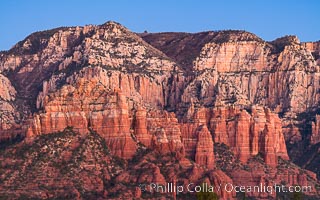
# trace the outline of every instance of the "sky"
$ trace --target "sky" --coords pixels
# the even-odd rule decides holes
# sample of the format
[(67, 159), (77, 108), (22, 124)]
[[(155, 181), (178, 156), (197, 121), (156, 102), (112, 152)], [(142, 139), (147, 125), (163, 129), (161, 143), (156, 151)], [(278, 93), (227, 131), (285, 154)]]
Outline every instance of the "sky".
[(265, 40), (270, 41), (285, 35), (297, 35), (301, 41), (316, 41), (320, 40), (320, 0), (314, 0), (203, 0), (127, 0), (54, 0), (50, 1), (40, 0), (0, 0), (0, 50), (7, 50), (33, 32), (50, 29), (63, 26), (81, 26), (89, 24), (102, 24), (110, 20), (118, 22), (134, 32), (141, 32), (145, 31), (152, 32), (198, 32), (210, 30), (223, 30), (230, 29), (245, 30), (254, 33)]

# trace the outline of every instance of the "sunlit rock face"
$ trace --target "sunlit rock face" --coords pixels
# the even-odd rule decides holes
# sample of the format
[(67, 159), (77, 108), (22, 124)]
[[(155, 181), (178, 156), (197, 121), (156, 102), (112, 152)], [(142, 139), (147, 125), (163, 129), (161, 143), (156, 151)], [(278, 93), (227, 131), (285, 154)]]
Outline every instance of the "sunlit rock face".
[[(75, 197), (80, 197), (84, 191), (94, 190), (100, 198), (111, 198), (113, 194), (119, 193), (119, 198), (144, 197), (143, 191), (133, 185), (155, 182), (164, 184), (173, 180), (187, 186), (189, 181), (212, 184), (229, 183), (251, 185), (278, 183), (285, 181), (287, 185), (294, 184), (317, 184), (317, 175), (291, 163), (290, 158), (296, 160), (302, 153), (301, 144), (311, 144), (304, 149), (309, 150), (320, 141), (319, 121), (319, 43), (301, 43), (296, 36), (287, 36), (271, 42), (264, 41), (253, 34), (242, 31), (212, 31), (192, 34), (186, 33), (135, 34), (116, 22), (108, 22), (100, 26), (68, 27), (34, 33), (8, 51), (0, 53), (0, 140), (5, 143), (24, 140), (26, 145), (35, 145), (38, 152), (34, 154), (27, 149), (28, 161), (22, 161), (15, 157), (9, 159), (3, 154), (0, 160), (9, 165), (28, 166), (40, 153), (49, 158), (58, 152), (62, 160), (45, 160), (45, 165), (35, 165), (34, 171), (52, 170), (52, 177), (58, 176), (61, 172), (54, 163), (62, 161), (68, 169), (79, 174), (73, 178), (81, 181), (82, 190), (71, 184), (70, 180), (64, 182)], [(0, 186), (0, 190), (17, 181), (24, 182), (17, 176), (8, 177), (11, 172), (5, 170), (4, 184)], [(272, 195), (251, 192), (247, 195), (258, 198), (276, 198)], [(235, 193), (215, 192), (222, 198), (235, 198)], [(30, 198), (45, 198), (37, 192), (33, 192)], [(87, 157), (80, 162), (77, 156), (83, 153)], [(83, 177), (79, 176), (83, 169), (87, 170)], [(34, 182), (40, 181), (42, 177), (35, 177)], [(318, 195), (316, 190), (307, 195)], [(70, 142), (61, 143), (61, 137)], [(25, 171), (15, 171), (22, 176)], [(48, 192), (49, 197), (54, 197), (54, 193)], [(111, 185), (103, 180), (114, 181)], [(31, 188), (21, 186), (23, 191)], [(34, 185), (36, 191), (43, 190)], [(97, 157), (93, 156), (94, 152), (99, 152)], [(44, 167), (51, 165), (54, 169)], [(46, 150), (52, 147), (51, 153)], [(48, 180), (52, 186), (57, 186)]]

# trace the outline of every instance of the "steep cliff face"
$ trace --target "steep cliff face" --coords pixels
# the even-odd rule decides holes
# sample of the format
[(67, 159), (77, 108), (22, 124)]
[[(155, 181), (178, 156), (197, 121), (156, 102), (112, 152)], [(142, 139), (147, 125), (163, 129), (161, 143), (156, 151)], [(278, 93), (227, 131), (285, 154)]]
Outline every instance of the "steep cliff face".
[[(266, 163), (275, 166), (277, 165), (277, 157), (279, 156), (285, 159), (289, 159), (287, 153), (285, 142), (281, 127), (281, 122), (278, 116), (270, 111), (269, 109), (257, 106), (251, 108), (251, 114), (244, 110), (234, 107), (222, 107), (213, 109), (211, 117), (207, 123), (210, 124), (210, 129), (214, 136), (214, 141), (218, 143), (223, 143), (231, 147), (237, 156), (241, 161), (246, 162), (251, 156), (255, 156), (260, 153), (265, 156)], [(273, 161), (267, 161), (271, 157)]]
[[(0, 143), (19, 134), (26, 137), (27, 145), (31, 145), (39, 139), (71, 129), (78, 137), (87, 138), (93, 133), (103, 140), (109, 151), (107, 162), (120, 159), (123, 165), (121, 173), (108, 175), (113, 185), (100, 184), (102, 179), (96, 178), (97, 182), (84, 186), (88, 189), (95, 184), (99, 185), (97, 192), (105, 198), (110, 197), (118, 191), (123, 191), (122, 198), (134, 195), (138, 197), (148, 197), (136, 185), (155, 181), (162, 184), (174, 180), (186, 186), (188, 181), (205, 182), (213, 184), (230, 182), (249, 185), (279, 183), (284, 179), (289, 184), (313, 184), (317, 181), (314, 174), (290, 163), (285, 140), (290, 143), (307, 140), (314, 144), (319, 142), (319, 120), (316, 116), (319, 99), (319, 43), (300, 43), (295, 36), (284, 37), (268, 43), (253, 34), (242, 31), (231, 31), (207, 32), (192, 34), (184, 33), (136, 34), (114, 22), (109, 22), (99, 26), (60, 28), (33, 34), (17, 44), (11, 50), (0, 55), (0, 106)], [(305, 135), (300, 114), (310, 112), (309, 122), (313, 121), (311, 135)], [(223, 198), (233, 198), (237, 194), (215, 191)], [(260, 198), (268, 198), (268, 194), (251, 193), (248, 195)], [(216, 149), (213, 145), (226, 145), (225, 152)], [(130, 192), (124, 192), (124, 186), (130, 188)], [(290, 170), (286, 169), (286, 164), (290, 165)], [(259, 173), (254, 173), (257, 165)]]
[(151, 148), (154, 149), (162, 154), (170, 153), (174, 153), (176, 158), (180, 159), (184, 157), (185, 152), (184, 151), (184, 147), (181, 140), (181, 133), (180, 126), (176, 117), (174, 113), (170, 113), (161, 111), (149, 111), (147, 118), (147, 125), (150, 135), (152, 136), (151, 141)]
[(44, 109), (41, 113), (34, 116), (32, 126), (28, 129), (27, 137), (30, 138), (36, 135), (47, 134), (64, 130), (66, 126), (72, 127), (80, 133), (84, 134), (89, 132), (90, 129), (97, 131), (102, 137), (106, 139), (108, 145), (115, 155), (127, 158), (131, 157), (135, 152), (135, 145), (130, 135), (130, 125), (127, 99), (122, 95), (121, 91), (114, 90), (112, 91), (107, 91), (104, 85), (99, 82), (98, 79), (93, 78), (89, 80), (81, 78), (80, 77), (74, 85), (64, 85), (61, 89), (54, 93), (50, 93), (45, 99), (43, 103)]
[[(45, 134), (62, 130), (68, 126), (72, 126), (81, 133), (87, 133), (89, 129), (95, 130), (107, 140), (112, 152), (121, 157), (132, 157), (135, 151), (131, 130), (134, 129), (133, 120), (140, 126), (144, 123), (132, 118), (135, 114), (131, 111), (138, 105), (151, 108), (161, 109), (173, 102), (179, 97), (179, 89), (176, 95), (169, 95), (170, 90), (175, 90), (175, 86), (169, 87), (169, 83), (181, 76), (177, 65), (159, 51), (147, 44), (140, 38), (115, 22), (110, 22), (97, 27), (90, 26), (76, 29), (80, 34), (86, 30), (90, 35), (83, 34), (82, 40), (78, 46), (71, 48), (73, 54), (61, 62), (53, 75), (47, 80), (43, 82), (42, 91), (37, 95), (36, 108), (41, 111), (33, 117), (32, 124), (28, 131), (28, 138), (34, 135)], [(158, 129), (149, 136), (161, 135), (162, 126), (158, 126)], [(179, 128), (173, 128), (174, 131), (168, 130), (169, 137), (175, 134), (176, 129), (179, 133)], [(176, 87), (180, 86), (183, 78), (179, 81), (175, 81)], [(140, 129), (137, 135), (145, 135)], [(151, 138), (142, 142), (151, 143)], [(173, 138), (171, 142), (176, 143), (177, 139)], [(161, 116), (152, 116), (156, 119)], [(48, 44), (47, 48), (51, 48)]]
[(312, 54), (318, 65), (320, 65), (320, 43), (319, 41), (317, 42), (309, 42), (303, 43), (303, 46), (312, 53)]
[[(72, 74), (88, 66), (98, 66), (108, 72), (111, 80), (110, 87), (114, 87), (121, 88), (126, 95), (135, 95), (129, 90), (136, 89), (145, 101), (153, 105), (163, 107), (169, 101), (175, 101), (179, 94), (179, 90), (176, 91), (176, 95), (168, 97), (169, 90), (174, 88), (161, 88), (167, 86), (168, 81), (172, 79), (176, 79), (179, 73), (179, 67), (161, 52), (148, 44), (135, 34), (131, 32), (121, 25), (114, 22), (110, 22), (99, 26), (92, 26), (65, 28), (59, 28), (48, 31), (34, 33), (16, 45), (9, 51), (5, 54), (1, 55), (1, 62), (0, 69), (2, 73), (7, 74), (11, 81), (15, 83), (17, 92), (19, 93), (19, 109), (28, 114), (29, 114), (39, 109), (39, 104), (47, 92), (54, 91), (63, 85)], [(44, 94), (37, 95), (42, 88)], [(136, 76), (128, 77), (135, 72)], [(37, 105), (33, 102), (38, 98)], [(143, 78), (148, 77), (149, 81)], [(128, 88), (126, 84), (130, 84)]]
[(14, 123), (15, 111), (12, 103), (15, 99), (16, 95), (16, 91), (14, 87), (12, 85), (9, 79), (1, 74), (0, 75), (0, 82), (1, 86), (0, 95), (0, 106), (1, 110), (0, 121), (0, 130), (6, 130), (11, 128)]
[(190, 103), (191, 99), (195, 100), (205, 105), (239, 105), (244, 106), (257, 104), (267, 106), (278, 112), (298, 113), (314, 107), (319, 100), (319, 95), (316, 90), (319, 86), (319, 66), (317, 66), (310, 52), (301, 45), (294, 43), (284, 47), (284, 50), (279, 54), (272, 54), (272, 47), (267, 43), (252, 41), (250, 42), (231, 42), (219, 44), (213, 43), (207, 43), (202, 49), (194, 64), (194, 68), (199, 74), (186, 89), (182, 97), (182, 102), (186, 103)]
[(310, 140), (311, 145), (312, 144), (316, 144), (320, 142), (320, 116), (318, 115), (316, 115), (316, 121), (314, 122), (312, 122), (312, 132)]
[[(252, 34), (244, 32), (228, 31), (223, 32), (209, 32), (193, 34), (171, 33), (149, 34), (142, 36), (146, 41), (160, 49), (183, 66), (190, 57), (192, 60), (188, 66), (194, 73), (195, 77), (188, 86), (184, 89), (184, 93), (181, 98), (182, 100), (178, 107), (180, 111), (192, 102), (207, 106), (234, 105), (245, 107), (256, 104), (269, 107), (284, 118), (282, 121), (286, 138), (290, 139), (294, 142), (302, 138), (298, 126), (301, 121), (296, 117), (300, 113), (308, 111), (316, 110), (319, 100), (319, 95), (317, 89), (319, 86), (319, 64), (317, 63), (319, 59), (319, 43), (300, 43), (297, 37), (293, 36), (287, 36), (271, 42), (266, 42)], [(192, 56), (185, 52), (186, 47), (194, 43), (200, 44), (191, 50)], [(172, 39), (175, 35), (177, 39)]]
[(214, 167), (214, 149), (213, 144), (212, 137), (208, 129), (205, 125), (203, 125), (199, 127), (197, 131), (198, 136), (198, 140), (196, 148), (195, 161), (196, 163), (200, 165), (205, 166), (209, 169), (213, 169)]
[(21, 126), (18, 123), (21, 118), (21, 113), (17, 110), (16, 103), (15, 105), (17, 93), (10, 80), (5, 76), (0, 73), (0, 83), (1, 87), (0, 92), (0, 141), (4, 141), (3, 140), (7, 141), (11, 139), (21, 135), (24, 130), (21, 130)]
[[(185, 69), (192, 71), (194, 77), (184, 90), (180, 102), (177, 106), (178, 110), (177, 115), (183, 115), (193, 105), (197, 106), (214, 107), (238, 106), (247, 109), (255, 105), (268, 107), (280, 116), (282, 129), (285, 139), (290, 145), (290, 155), (292, 159), (299, 160), (304, 153), (297, 153), (313, 147), (305, 145), (311, 143), (311, 145), (315, 143), (317, 136), (315, 117), (319, 112), (318, 108), (319, 104), (319, 42), (300, 43), (299, 39), (295, 36), (286, 36), (267, 43), (251, 33), (232, 31), (224, 32), (208, 32), (192, 34), (174, 33), (147, 34), (142, 36), (145, 40), (162, 51), (182, 65), (189, 63)], [(194, 44), (192, 51), (187, 53), (185, 49)], [(311, 124), (314, 128), (311, 135)], [(222, 130), (226, 129), (222, 123)], [(223, 38), (218, 36), (223, 33)], [(187, 59), (191, 58), (192, 62)]]
[(139, 34), (142, 38), (153, 46), (159, 49), (171, 58), (181, 65), (181, 66), (185, 71), (190, 72), (192, 71), (193, 62), (199, 55), (205, 45), (212, 42), (219, 44), (230, 41), (263, 41), (255, 35), (244, 31), (231, 31), (222, 31), (216, 32), (212, 31), (196, 33), (193, 34), (189, 33), (177, 33), (173, 32), (165, 33), (161, 33)]

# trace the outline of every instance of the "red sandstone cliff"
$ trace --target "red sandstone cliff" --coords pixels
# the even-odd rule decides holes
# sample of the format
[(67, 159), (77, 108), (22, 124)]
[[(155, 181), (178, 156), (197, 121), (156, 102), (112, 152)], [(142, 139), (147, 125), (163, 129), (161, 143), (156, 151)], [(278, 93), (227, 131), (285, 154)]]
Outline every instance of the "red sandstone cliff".
[(312, 122), (312, 132), (310, 140), (311, 144), (316, 144), (320, 142), (320, 116), (318, 115), (316, 115), (316, 121), (314, 122)]
[(195, 161), (196, 163), (200, 165), (205, 166), (209, 169), (213, 169), (214, 167), (214, 151), (212, 137), (209, 131), (205, 125), (203, 125), (199, 127), (197, 131), (198, 136), (198, 140), (196, 148)]
[[(296, 37), (286, 37), (270, 42), (266, 42), (252, 34), (240, 31), (227, 31), (177, 35), (168, 33), (140, 36), (131, 32), (120, 24), (109, 22), (103, 25), (55, 29), (30, 35), (10, 50), (0, 55), (0, 109), (0, 141), (13, 138), (17, 135), (25, 136), (31, 146), (41, 136), (63, 131), (68, 127), (84, 139), (93, 132), (103, 139), (110, 152), (107, 157), (111, 159), (124, 159), (119, 171), (113, 174), (105, 173), (109, 179), (115, 180), (115, 185), (105, 188), (98, 177), (93, 182), (99, 186), (97, 191), (105, 196), (124, 190), (124, 185), (132, 189), (130, 184), (142, 184), (153, 182), (165, 183), (173, 179), (187, 185), (188, 181), (200, 182), (205, 181), (214, 184), (231, 182), (249, 185), (279, 183), (284, 180), (289, 184), (313, 184), (317, 181), (315, 175), (290, 164), (290, 169), (285, 168), (289, 161), (285, 138), (290, 142), (301, 141), (303, 133), (301, 114), (308, 112), (316, 113), (319, 100), (319, 68), (318, 57), (319, 49), (317, 43), (300, 43)], [(311, 144), (319, 143), (319, 115), (312, 124)], [(229, 162), (222, 158), (225, 152), (217, 152), (214, 144), (226, 144)], [(142, 191), (135, 187), (134, 192), (123, 193), (123, 198), (132, 195), (143, 196)], [(217, 191), (221, 198), (231, 198), (236, 195)], [(257, 193), (248, 194), (260, 198), (268, 197)], [(68, 158), (74, 149), (62, 156)], [(85, 184), (86, 189), (90, 188), (93, 184)], [(223, 168), (221, 162), (229, 167)], [(31, 153), (30, 160), (35, 159)], [(107, 163), (115, 163), (107, 159)], [(10, 187), (10, 181), (5, 183)]]

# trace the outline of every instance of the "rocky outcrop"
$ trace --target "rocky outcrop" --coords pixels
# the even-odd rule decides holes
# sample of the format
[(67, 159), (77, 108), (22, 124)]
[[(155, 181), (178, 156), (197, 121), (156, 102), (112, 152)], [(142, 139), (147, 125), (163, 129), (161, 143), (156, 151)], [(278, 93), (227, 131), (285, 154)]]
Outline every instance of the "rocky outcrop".
[(43, 113), (34, 116), (32, 125), (28, 131), (27, 137), (32, 137), (36, 135), (45, 134), (61, 131), (66, 127), (70, 127), (82, 134), (87, 133), (91, 129), (99, 133), (104, 138), (114, 154), (126, 158), (130, 158), (135, 152), (135, 144), (130, 135), (130, 125), (127, 100), (120, 90), (105, 92), (105, 87), (96, 79), (92, 79), (88, 81), (84, 79), (78, 79), (75, 85), (66, 85), (59, 90), (58, 92), (49, 94), (43, 103), (44, 107)]
[[(266, 106), (273, 109), (277, 112), (291, 111), (296, 113), (301, 112), (315, 104), (319, 101), (319, 96), (315, 89), (319, 87), (318, 83), (319, 77), (319, 66), (316, 65), (310, 52), (301, 45), (294, 43), (284, 47), (283, 51), (279, 54), (273, 54), (270, 44), (254, 41), (249, 42), (233, 42), (220, 44), (212, 43), (206, 44), (195, 61), (194, 66), (194, 70), (198, 71), (198, 75), (185, 90), (181, 101), (189, 104), (192, 99), (205, 105), (237, 105), (244, 106), (257, 104)], [(306, 109), (305, 105), (309, 105)]]
[(288, 158), (285, 142), (281, 127), (281, 122), (277, 115), (273, 113), (268, 109), (257, 106), (251, 108), (251, 116), (247, 111), (232, 107), (227, 108), (218, 108), (213, 110), (213, 114), (210, 120), (210, 129), (213, 133), (215, 142), (223, 143), (231, 147), (241, 161), (246, 162), (251, 156), (255, 156), (259, 153), (265, 155), (265, 161), (269, 164), (275, 166), (277, 161), (277, 157), (279, 156), (287, 160)]
[(139, 142), (148, 148), (156, 149), (159, 153), (163, 154), (172, 153), (176, 154), (176, 158), (183, 158), (185, 154), (184, 150), (184, 146), (181, 140), (181, 132), (180, 125), (174, 113), (169, 113), (164, 111), (150, 110), (147, 113), (146, 108), (138, 107), (134, 115), (134, 119), (133, 123), (134, 129), (134, 136), (137, 140)]
[[(120, 156), (127, 150), (126, 157), (132, 156), (135, 150), (135, 144), (133, 144), (131, 128), (134, 132), (134, 136), (143, 144), (148, 147), (155, 146), (165, 152), (177, 152), (178, 155), (184, 155), (184, 151), (181, 141), (180, 127), (178, 121), (173, 113), (153, 111), (147, 113), (146, 109), (138, 105), (162, 107), (160, 101), (164, 99), (163, 94), (156, 93), (164, 89), (155, 89), (149, 90), (150, 85), (154, 84), (158, 87), (163, 87), (147, 76), (144, 77), (137, 74), (126, 74), (118, 72), (107, 71), (99, 67), (88, 67), (81, 70), (79, 74), (72, 75), (66, 80), (68, 84), (58, 89), (55, 84), (61, 79), (55, 77), (44, 84), (43, 91), (39, 94), (37, 104), (39, 109), (43, 109), (42, 113), (36, 115), (33, 119), (33, 123), (28, 132), (28, 138), (33, 135), (46, 134), (62, 130), (68, 126), (72, 126), (81, 133), (86, 133), (90, 129), (95, 130), (105, 138), (111, 146), (112, 152)], [(121, 141), (110, 139), (124, 137)], [(149, 88), (146, 90), (141, 90), (141, 88)], [(135, 80), (143, 80), (139, 83)], [(151, 98), (144, 100), (149, 97), (149, 93)], [(154, 97), (154, 101), (150, 100)]]
[(313, 56), (315, 61), (317, 62), (317, 65), (320, 65), (320, 43), (319, 41), (317, 42), (310, 42), (302, 43), (303, 46), (312, 53)]
[(177, 33), (173, 32), (161, 33), (140, 34), (141, 37), (150, 44), (163, 52), (175, 61), (180, 64), (183, 69), (188, 72), (192, 71), (193, 62), (199, 55), (203, 47), (208, 43), (212, 43), (221, 44), (230, 41), (230, 42), (253, 41), (262, 42), (262, 39), (251, 33), (246, 32), (244, 31), (230, 30), (228, 31), (211, 31), (196, 33)]
[(16, 98), (17, 93), (10, 80), (5, 76), (0, 73), (0, 86), (1, 84), (0, 93), (0, 142), (5, 141), (7, 141), (18, 136), (23, 136), (26, 130), (22, 130), (22, 125), (17, 123), (21, 118), (21, 113), (19, 113), (17, 109), (15, 104)]
[[(211, 133), (207, 131), (206, 114), (206, 109), (202, 109), (196, 110), (191, 106), (188, 111), (188, 115), (184, 123), (181, 124), (181, 130), (183, 143), (185, 148), (186, 156), (192, 159), (196, 160), (197, 156), (203, 157), (200, 159), (198, 157), (197, 159), (199, 162), (203, 164), (203, 161), (200, 160), (202, 159), (206, 164), (208, 160), (210, 163), (214, 163), (214, 161), (211, 157), (211, 152), (213, 152), (213, 146), (211, 145), (212, 137)], [(205, 156), (204, 152), (208, 152), (209, 153)], [(213, 168), (211, 164), (209, 165), (209, 168)]]
[(198, 140), (196, 148), (195, 161), (198, 164), (202, 166), (206, 166), (209, 169), (213, 169), (215, 165), (214, 164), (214, 148), (212, 138), (212, 136), (205, 125), (199, 126), (197, 132), (198, 136)]
[(1, 100), (6, 101), (11, 101), (15, 100), (16, 92), (15, 88), (12, 85), (9, 79), (1, 74), (0, 75), (0, 82), (2, 87), (0, 92), (0, 96)]
[(261, 71), (266, 64), (267, 60), (268, 49), (263, 48), (264, 44), (260, 42), (252, 41), (254, 42), (232, 42), (219, 44), (213, 43), (207, 43), (203, 48), (195, 62), (195, 69), (199, 71), (206, 69), (212, 69), (219, 72), (229, 72), (250, 71), (253, 69), (257, 71)]
[(212, 109), (201, 109), (194, 111), (194, 114), (189, 116), (188, 120), (194, 122), (183, 123), (181, 127), (183, 141), (187, 155), (191, 158), (196, 157), (195, 149), (198, 149), (197, 144), (200, 143), (198, 130), (209, 125), (209, 130), (213, 133), (211, 137), (208, 135), (207, 139), (203, 140), (210, 144), (210, 138), (213, 137), (216, 143), (224, 143), (231, 148), (239, 160), (246, 162), (250, 157), (258, 155), (260, 153), (265, 156), (265, 161), (272, 166), (276, 166), (278, 157), (279, 156), (287, 160), (288, 158), (285, 142), (281, 127), (281, 121), (277, 115), (273, 113), (268, 109), (257, 106), (255, 106), (250, 109), (251, 115), (246, 110), (235, 107), (223, 107)]
[[(145, 194), (136, 185), (154, 182), (165, 183), (172, 180), (186, 186), (188, 182), (207, 182), (211, 184), (230, 183), (249, 185), (280, 183), (282, 178), (290, 184), (306, 184), (315, 180), (314, 175), (289, 163), (285, 138), (291, 146), (308, 137), (313, 145), (319, 142), (319, 122), (318, 115), (312, 125), (312, 135), (306, 137), (304, 128), (310, 125), (316, 114), (320, 96), (318, 90), (320, 81), (319, 72), (318, 43), (300, 43), (296, 36), (287, 36), (268, 43), (253, 34), (242, 31), (213, 31), (193, 34), (185, 33), (135, 34), (114, 21), (97, 26), (90, 25), (83, 27), (60, 28), (32, 34), (16, 45), (9, 51), (0, 53), (0, 82), (3, 87), (0, 91), (0, 139), (9, 138), (18, 134), (26, 134), (26, 145), (30, 145), (42, 138), (50, 138), (52, 133), (56, 135), (72, 130), (79, 141), (74, 146), (78, 148), (83, 139), (96, 132), (95, 137), (99, 138), (99, 146), (104, 146), (107, 164), (120, 165), (123, 172), (111, 166), (103, 174), (107, 177), (93, 179), (82, 177), (83, 185), (86, 190), (95, 190), (103, 198), (110, 198), (117, 193), (121, 193), (121, 198), (128, 198), (134, 195), (142, 198), (155, 193)], [(86, 153), (86, 163), (80, 165), (79, 169), (92, 170), (91, 160), (94, 156)], [(216, 152), (216, 144), (223, 145), (229, 149), (225, 152)], [(61, 155), (61, 159), (68, 160), (75, 154), (69, 151)], [(235, 194), (216, 191), (223, 198), (233, 198)], [(250, 197), (269, 198), (267, 194), (249, 193)], [(72, 188), (76, 196), (83, 195), (68, 182), (67, 186)], [(308, 119), (302, 119), (303, 113), (309, 113)], [(160, 194), (170, 199), (174, 194)], [(36, 161), (38, 157), (31, 153), (30, 157)], [(113, 180), (115, 183), (106, 183), (101, 180)], [(76, 152), (83, 151), (72, 149)]]
[[(246, 195), (255, 197), (259, 199), (270, 198), (274, 199), (281, 190), (280, 188), (283, 187), (287, 190), (289, 186), (299, 185), (300, 186), (308, 186), (311, 188), (310, 192), (314, 194), (317, 193), (315, 189), (316, 185), (310, 185), (307, 180), (308, 174), (300, 172), (298, 169), (282, 169), (278, 171), (272, 171), (266, 174), (260, 169), (253, 171), (239, 170), (232, 172), (231, 176), (233, 181), (235, 185), (241, 185), (245, 184), (248, 187), (254, 188), (254, 186), (259, 186), (259, 189), (255, 189), (248, 192)], [(276, 189), (274, 186), (275, 182), (278, 186)], [(273, 191), (271, 193), (271, 187)]]
[[(178, 79), (180, 75), (178, 66), (158, 50), (149, 45), (136, 35), (117, 23), (111, 22), (99, 26), (92, 26), (71, 28), (66, 31), (53, 31), (52, 35), (39, 51), (46, 53), (50, 56), (52, 51), (57, 51), (59, 55), (50, 62), (60, 63), (53, 69), (57, 71), (49, 78), (42, 83), (42, 91), (37, 95), (36, 108), (42, 111), (33, 117), (27, 136), (31, 137), (35, 135), (46, 134), (63, 130), (66, 126), (71, 126), (80, 133), (87, 133), (89, 129), (93, 129), (103, 136), (111, 147), (113, 153), (121, 157), (131, 158), (135, 151), (135, 146), (133, 142), (131, 129), (135, 129), (138, 140), (149, 147), (151, 143), (151, 136), (157, 135), (161, 138), (163, 125), (158, 126), (157, 134), (153, 132), (146, 137), (147, 123), (141, 117), (141, 111), (132, 112), (136, 104), (151, 108), (157, 108), (161, 109), (170, 102), (175, 102), (179, 95), (179, 91), (174, 95), (169, 95), (169, 92), (181, 86), (180, 81), (175, 81), (176, 87), (168, 87), (168, 82)], [(169, 128), (165, 126), (170, 142), (177, 143), (174, 137), (171, 141), (170, 135), (180, 131), (178, 127)], [(59, 56), (64, 56), (67, 51), (70, 56), (61, 61)], [(144, 140), (140, 135), (146, 136)]]
[(210, 173), (209, 176), (210, 181), (211, 179), (211, 185), (214, 186), (220, 186), (223, 188), (217, 189), (215, 191), (221, 199), (233, 199), (236, 195), (235, 191), (230, 191), (230, 192), (226, 190), (225, 189), (224, 187), (228, 184), (233, 184), (233, 180), (221, 170), (215, 170), (215, 171)]
[(314, 122), (312, 122), (312, 132), (310, 140), (311, 145), (312, 144), (316, 144), (320, 142), (320, 115), (316, 115), (316, 121)]
[(144, 109), (140, 107), (138, 107), (135, 113), (134, 127), (134, 134), (138, 141), (148, 147), (151, 145), (151, 139), (152, 135), (148, 133), (147, 124), (147, 111)]
[(151, 145), (152, 149), (154, 149), (162, 153), (160, 154), (174, 153), (177, 158), (183, 158), (185, 154), (184, 147), (182, 143), (182, 137), (179, 123), (174, 113), (170, 113), (161, 111), (150, 111), (148, 114), (148, 121), (147, 125), (149, 131), (152, 136)]
[[(239, 156), (239, 160), (246, 162), (250, 154), (250, 115), (245, 111), (241, 111), (236, 122), (236, 124), (235, 131), (236, 129), (235, 138), (235, 149), (234, 147), (235, 153)], [(249, 132), (249, 135), (246, 134), (248, 134)]]
[[(250, 158), (245, 164), (237, 162), (236, 156), (232, 153), (230, 148), (222, 144), (215, 144), (215, 154), (217, 167), (223, 170), (232, 180), (232, 185), (244, 185), (248, 188), (251, 187), (251, 190), (246, 191), (246, 197), (250, 196), (259, 199), (264, 199), (268, 198), (273, 199), (282, 195), (284, 190), (278, 188), (274, 188), (275, 185), (279, 186), (288, 190), (288, 187), (294, 185), (305, 186), (309, 186), (309, 194), (317, 195), (318, 191), (316, 190), (316, 186), (314, 182), (307, 182), (316, 176), (314, 173), (300, 168), (293, 164), (289, 161), (279, 158), (277, 164), (277, 168), (266, 164), (262, 155), (258, 155)], [(270, 192), (271, 187), (273, 191)]]
[[(172, 90), (176, 90), (176, 95), (169, 95), (170, 88), (166, 87), (169, 80), (177, 79), (177, 75), (180, 71), (179, 67), (161, 52), (145, 42), (138, 36), (119, 24), (113, 22), (109, 22), (99, 26), (90, 25), (83, 27), (60, 28), (52, 30), (34, 33), (16, 45), (10, 51), (0, 56), (0, 71), (6, 74), (10, 74), (10, 80), (18, 85), (17, 90), (19, 94), (19, 109), (25, 113), (22, 120), (25, 120), (35, 109), (36, 104), (39, 109), (42, 100), (45, 96), (47, 92), (53, 91), (65, 84), (72, 74), (81, 70), (82, 68), (90, 66), (98, 66), (108, 72), (111, 80), (111, 90), (116, 83), (116, 88), (121, 88), (124, 94), (129, 96), (133, 96), (132, 91), (133, 89), (139, 92), (144, 101), (155, 106), (163, 107), (169, 103), (166, 101), (176, 102), (180, 92), (173, 87)], [(43, 94), (38, 93), (41, 86), (43, 89)], [(183, 82), (183, 78), (180, 74), (180, 81)], [(33, 101), (38, 98), (37, 104)], [(149, 80), (145, 80), (146, 76)]]

